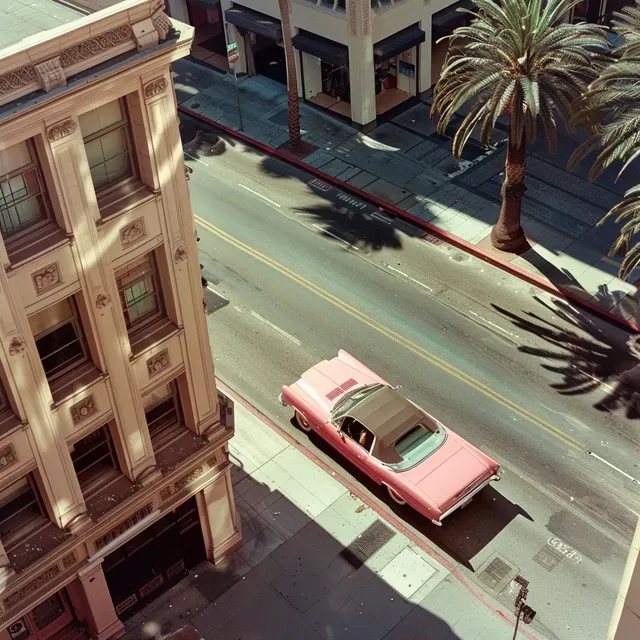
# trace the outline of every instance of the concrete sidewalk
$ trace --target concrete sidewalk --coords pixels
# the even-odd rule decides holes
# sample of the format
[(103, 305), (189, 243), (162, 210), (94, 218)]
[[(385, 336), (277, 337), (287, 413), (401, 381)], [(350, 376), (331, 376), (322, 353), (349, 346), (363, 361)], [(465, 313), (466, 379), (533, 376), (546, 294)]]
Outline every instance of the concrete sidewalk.
[[(640, 276), (637, 272), (625, 282), (616, 277), (619, 261), (606, 256), (619, 228), (611, 220), (601, 228), (595, 225), (609, 209), (618, 202), (629, 184), (627, 176), (617, 184), (609, 173), (595, 185), (586, 181), (587, 167), (583, 165), (570, 174), (564, 168), (576, 141), (562, 136), (558, 155), (550, 156), (541, 142), (531, 146), (527, 162), (527, 193), (525, 197), (523, 224), (533, 247), (520, 257), (494, 251), (488, 236), (499, 215), (506, 131), (496, 130), (494, 148), (484, 149), (477, 140), (472, 140), (459, 163), (451, 157), (451, 137), (437, 134), (428, 103), (420, 103), (365, 135), (306, 104), (301, 104), (301, 116), (304, 139), (318, 149), (302, 160), (306, 164), (376, 197), (477, 246), (482, 250), (549, 281), (556, 286), (632, 322), (640, 321), (640, 295), (633, 284)], [(241, 79), (237, 87), (233, 78), (189, 59), (174, 62), (174, 80), (179, 103), (213, 121), (242, 133), (257, 142), (276, 148), (287, 142), (286, 87), (262, 76)]]
[[(423, 543), (418, 544), (358, 497), (340, 477), (317, 463), (304, 448), (293, 444), (236, 399), (236, 434), (229, 449), (235, 466), (232, 474), (244, 538), (242, 547), (221, 565), (201, 564), (188, 577), (126, 622), (127, 640), (162, 639), (175, 634), (177, 640), (382, 640), (512, 640), (512, 613), (499, 611), (499, 605), (487, 596), (477, 597), (451, 570), (439, 562)], [(523, 637), (544, 638), (525, 627)]]

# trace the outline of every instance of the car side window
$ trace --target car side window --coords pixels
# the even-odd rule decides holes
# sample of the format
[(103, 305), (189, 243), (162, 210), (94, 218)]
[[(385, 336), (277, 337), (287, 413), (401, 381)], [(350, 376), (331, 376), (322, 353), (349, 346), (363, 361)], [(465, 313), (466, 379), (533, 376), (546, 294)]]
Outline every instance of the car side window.
[(367, 452), (371, 452), (374, 439), (373, 434), (359, 421), (349, 416), (345, 416), (341, 425), (341, 432), (364, 448)]

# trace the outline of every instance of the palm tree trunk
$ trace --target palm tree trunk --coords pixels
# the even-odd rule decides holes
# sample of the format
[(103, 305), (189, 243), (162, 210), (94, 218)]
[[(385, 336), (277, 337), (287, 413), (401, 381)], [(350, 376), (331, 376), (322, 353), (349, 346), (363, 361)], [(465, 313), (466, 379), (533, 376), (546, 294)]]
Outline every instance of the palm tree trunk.
[(288, 107), (288, 123), (289, 145), (292, 151), (298, 151), (301, 147), (301, 143), (299, 105), (296, 70), (292, 40), (290, 16), (289, 0), (278, 0), (281, 17), (282, 32), (285, 55), (287, 75)]
[(519, 147), (516, 143), (517, 134), (511, 129), (508, 143), (505, 166), (505, 177), (502, 188), (502, 202), (499, 220), (491, 232), (491, 244), (497, 249), (508, 252), (517, 252), (523, 250), (527, 246), (527, 240), (521, 225), (521, 213), (522, 201), (526, 188), (524, 182), (525, 177), (526, 143), (522, 138)]

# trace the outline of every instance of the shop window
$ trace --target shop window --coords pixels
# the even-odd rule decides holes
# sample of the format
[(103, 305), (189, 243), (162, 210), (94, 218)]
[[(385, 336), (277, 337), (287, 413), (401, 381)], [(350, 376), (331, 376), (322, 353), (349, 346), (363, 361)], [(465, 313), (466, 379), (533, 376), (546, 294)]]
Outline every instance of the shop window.
[(0, 152), (0, 228), (3, 238), (7, 241), (18, 236), (26, 230), (36, 226), (50, 218), (50, 209), (43, 177), (38, 161), (34, 146), (31, 140), (26, 140)]
[(34, 480), (30, 473), (16, 482), (0, 490), (0, 538), (7, 553), (9, 553), (32, 535), (37, 533), (43, 526), (49, 523), (46, 517), (44, 507)]
[(73, 297), (69, 297), (28, 318), (36, 342), (36, 346), (47, 378), (51, 381), (58, 379), (79, 365), (89, 360), (86, 342), (80, 321), (77, 308)]
[(85, 501), (100, 490), (114, 478), (121, 475), (109, 427), (105, 425), (86, 436), (74, 444), (71, 455), (74, 467)]
[(154, 256), (151, 252), (129, 263), (122, 268), (116, 271), (116, 279), (122, 307), (129, 335), (133, 334), (157, 319), (162, 315), (162, 299), (157, 268)]
[(54, 594), (35, 607), (31, 612), (11, 625), (7, 629), (10, 640), (45, 640), (49, 638), (72, 621), (73, 617), (64, 590)]
[(136, 178), (137, 170), (133, 149), (131, 132), (125, 99), (117, 99), (79, 116), (79, 121), (92, 178), (95, 190), (99, 197), (105, 192)]

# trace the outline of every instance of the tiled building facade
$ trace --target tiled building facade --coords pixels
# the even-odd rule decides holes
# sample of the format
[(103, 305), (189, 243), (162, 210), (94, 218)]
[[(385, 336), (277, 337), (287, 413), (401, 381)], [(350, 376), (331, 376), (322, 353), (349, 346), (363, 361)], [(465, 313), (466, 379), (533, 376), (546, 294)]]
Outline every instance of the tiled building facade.
[(227, 444), (233, 433), (233, 405), (217, 392), (204, 310), (194, 225), (182, 153), (170, 69), (171, 62), (189, 53), (193, 28), (169, 20), (159, 0), (130, 0), (19, 41), (0, 50), (0, 438), (0, 636), (5, 640), (67, 638), (85, 634), (101, 640), (122, 634), (122, 619), (206, 557), (217, 563), (240, 543), (240, 534), (231, 487)]

